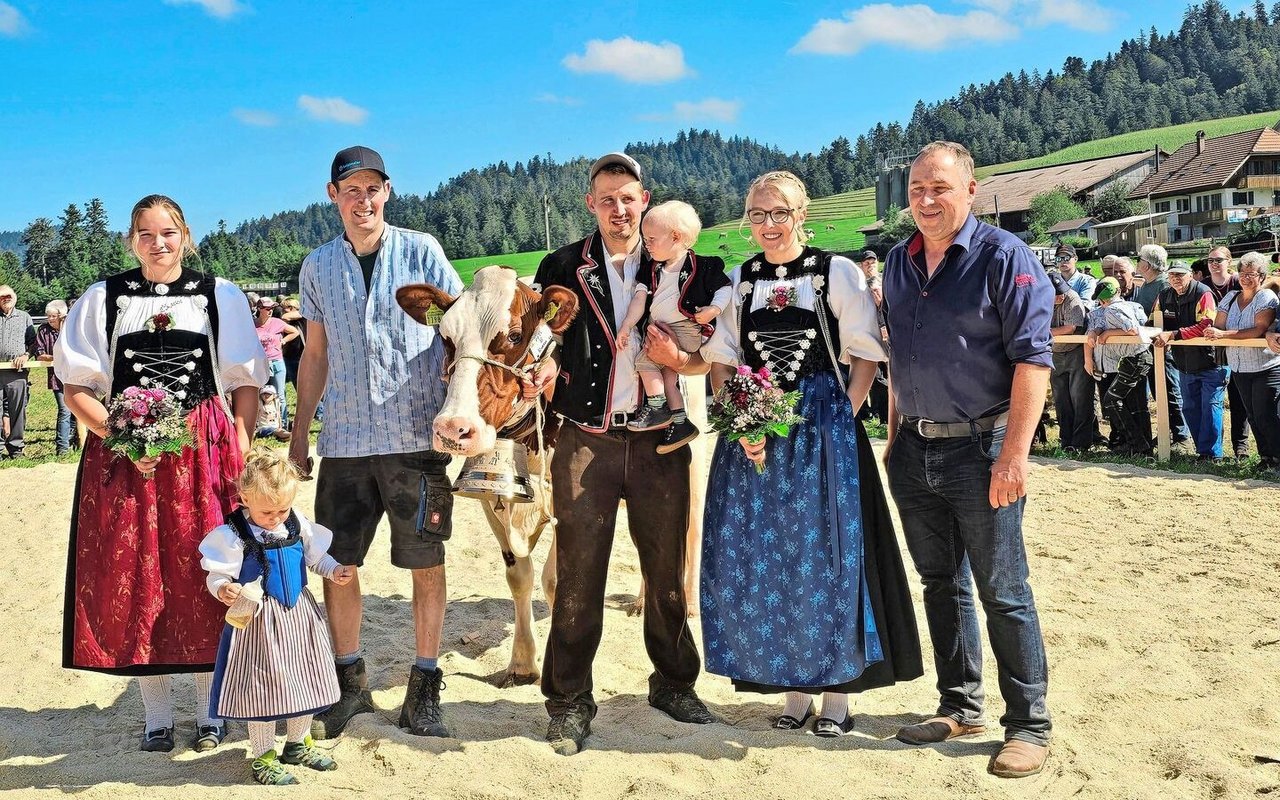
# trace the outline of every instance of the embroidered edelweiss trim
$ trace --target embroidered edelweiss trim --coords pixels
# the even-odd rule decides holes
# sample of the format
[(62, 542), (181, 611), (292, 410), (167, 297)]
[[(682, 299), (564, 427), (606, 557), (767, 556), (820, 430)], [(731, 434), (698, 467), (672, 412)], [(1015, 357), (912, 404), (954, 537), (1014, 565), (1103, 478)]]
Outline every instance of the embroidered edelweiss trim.
[(185, 284), (184, 285), (184, 290), (191, 291), (198, 287), (199, 281), (193, 280)]
[(126, 286), (132, 290), (137, 290), (141, 288), (141, 283), (134, 281), (126, 281)]

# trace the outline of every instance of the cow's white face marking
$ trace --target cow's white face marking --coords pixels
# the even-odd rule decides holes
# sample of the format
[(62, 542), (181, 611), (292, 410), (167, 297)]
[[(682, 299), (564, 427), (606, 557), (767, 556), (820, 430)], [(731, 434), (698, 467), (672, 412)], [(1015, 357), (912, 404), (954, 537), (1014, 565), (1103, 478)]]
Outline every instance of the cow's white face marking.
[(441, 452), (469, 456), (493, 450), (496, 439), (496, 429), (482, 418), (479, 405), (478, 378), (484, 365), (476, 359), (489, 358), (488, 343), (508, 329), (517, 289), (517, 277), (512, 269), (493, 266), (476, 271), (471, 285), (460, 294), (444, 315), (438, 331), (454, 345), (454, 362), (445, 402), (434, 421), (434, 448)]

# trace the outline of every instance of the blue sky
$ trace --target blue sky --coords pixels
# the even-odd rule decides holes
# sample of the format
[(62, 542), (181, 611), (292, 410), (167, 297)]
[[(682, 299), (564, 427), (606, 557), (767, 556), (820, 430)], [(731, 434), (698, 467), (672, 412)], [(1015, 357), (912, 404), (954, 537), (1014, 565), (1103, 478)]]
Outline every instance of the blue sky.
[(616, 150), (628, 142), (670, 139), (683, 127), (711, 128), (801, 152), (816, 150), (842, 134), (852, 139), (878, 122), (907, 121), (916, 99), (936, 100), (1009, 71), (1058, 69), (1069, 54), (1093, 60), (1154, 24), (1163, 32), (1179, 27), (1185, 0), (972, 0), (968, 2), (718, 2), (415, 2), (310, 3), (269, 0), (122, 0), (70, 3), (59, 0), (0, 0), (0, 151), (11, 165), (7, 190), (0, 192), (0, 230), (19, 230), (37, 216), (55, 217), (68, 203), (103, 197), (114, 227), (123, 228), (132, 202), (151, 191), (170, 194), (183, 205), (198, 238), (225, 218), (229, 224), (322, 200), (329, 162), (338, 148), (361, 142), (382, 152), (397, 190), (422, 194), (468, 168), (548, 154), (559, 160)]

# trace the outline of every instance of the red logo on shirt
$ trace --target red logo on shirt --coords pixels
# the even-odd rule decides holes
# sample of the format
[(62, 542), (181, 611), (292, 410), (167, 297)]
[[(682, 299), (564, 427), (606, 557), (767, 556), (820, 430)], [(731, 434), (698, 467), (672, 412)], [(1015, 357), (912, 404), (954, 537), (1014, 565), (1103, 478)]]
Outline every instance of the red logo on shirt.
[(1015, 286), (1020, 287), (1026, 287), (1035, 284), (1035, 279), (1033, 275), (1023, 273), (1015, 276)]

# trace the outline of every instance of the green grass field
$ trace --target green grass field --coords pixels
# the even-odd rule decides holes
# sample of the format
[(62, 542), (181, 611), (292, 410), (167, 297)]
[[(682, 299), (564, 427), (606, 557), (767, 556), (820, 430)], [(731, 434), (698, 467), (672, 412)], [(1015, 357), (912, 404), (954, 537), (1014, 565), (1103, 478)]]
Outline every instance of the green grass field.
[(1078, 144), (1035, 158), (980, 167), (975, 172), (978, 180), (997, 173), (1047, 166), (1151, 149), (1158, 145), (1171, 154), (1181, 145), (1194, 141), (1197, 130), (1204, 130), (1209, 138), (1275, 125), (1280, 118), (1280, 110), (1233, 117), (1189, 123), (1129, 133)]
[(469, 284), (475, 271), (485, 266), (497, 264), (512, 267), (522, 276), (533, 275), (542, 259), (548, 251), (533, 251), (529, 252), (455, 260), (451, 262), (464, 282)]

